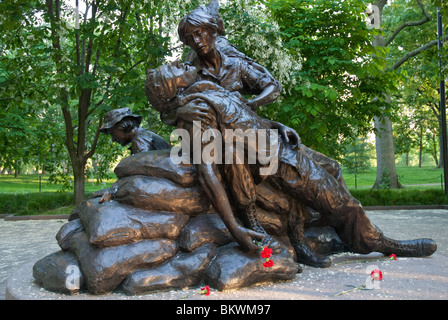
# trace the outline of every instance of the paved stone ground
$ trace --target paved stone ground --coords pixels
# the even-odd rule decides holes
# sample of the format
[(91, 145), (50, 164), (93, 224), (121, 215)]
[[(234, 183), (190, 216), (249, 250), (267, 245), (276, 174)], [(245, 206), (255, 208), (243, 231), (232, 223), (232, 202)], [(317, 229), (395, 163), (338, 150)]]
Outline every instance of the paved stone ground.
[[(377, 261), (382, 256), (375, 253), (367, 256), (348, 254), (333, 256), (333, 266), (326, 269), (317, 269), (304, 266), (302, 273), (297, 275), (293, 281), (282, 283), (264, 285), (231, 292), (214, 292), (208, 297), (200, 295), (197, 290), (173, 291), (136, 297), (123, 297), (127, 299), (156, 300), (163, 299), (199, 300), (204, 299), (224, 300), (303, 299), (329, 300), (333, 299), (354, 300), (436, 299), (441, 300), (448, 300), (448, 276), (445, 271), (448, 267), (448, 210), (384, 210), (366, 211), (369, 217), (387, 236), (397, 239), (410, 239), (424, 237), (433, 238), (438, 244), (438, 251), (430, 258), (400, 258), (396, 261)], [(5, 299), (6, 280), (14, 274), (25, 273), (28, 278), (25, 290), (29, 289), (31, 267), (35, 261), (49, 254), (59, 250), (55, 237), (65, 220), (41, 220), (7, 221), (0, 219), (0, 301)], [(378, 266), (383, 272), (384, 277), (378, 290), (357, 290), (340, 295), (335, 294), (351, 288), (347, 286), (357, 286), (363, 284), (367, 276), (365, 269), (373, 265)], [(41, 299), (60, 299), (60, 296), (40, 291)], [(96, 297), (96, 299), (123, 299), (122, 295), (109, 295), (105, 297)], [(86, 299), (86, 294), (63, 298), (72, 299)]]
[(6, 280), (14, 270), (18, 268), (25, 263), (32, 261), (36, 261), (45, 256), (56, 251), (60, 250), (55, 237), (60, 228), (67, 221), (59, 220), (34, 220), (12, 221), (6, 221), (0, 218), (0, 300), (4, 300), (5, 296)]

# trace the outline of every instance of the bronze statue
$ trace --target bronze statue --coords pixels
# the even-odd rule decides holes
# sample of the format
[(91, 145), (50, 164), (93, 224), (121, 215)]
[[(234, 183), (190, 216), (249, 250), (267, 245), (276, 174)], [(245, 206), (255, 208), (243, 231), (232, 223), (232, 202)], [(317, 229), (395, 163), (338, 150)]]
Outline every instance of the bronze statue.
[(139, 152), (154, 150), (167, 149), (171, 147), (170, 143), (158, 135), (150, 131), (140, 127), (142, 117), (138, 115), (134, 115), (129, 108), (121, 108), (112, 110), (106, 113), (104, 117), (104, 124), (99, 131), (111, 135), (113, 141), (119, 143), (123, 146), (130, 144), (130, 148), (131, 154), (135, 154)]
[[(411, 241), (395, 241), (385, 237), (370, 222), (364, 212), (361, 205), (348, 191), (339, 172), (334, 177), (318, 163), (310, 150), (301, 145), (296, 151), (297, 135), (294, 130), (258, 117), (253, 110), (257, 106), (271, 102), (277, 97), (280, 89), (278, 84), (269, 73), (263, 73), (259, 67), (254, 67), (249, 60), (235, 55), (230, 57), (221, 52), (215, 42), (219, 33), (223, 32), (215, 7), (209, 8), (200, 6), (181, 20), (179, 27), (179, 38), (194, 50), (197, 56), (180, 67), (188, 71), (191, 78), (192, 70), (196, 69), (196, 83), (180, 94), (176, 87), (177, 80), (169, 77), (183, 72), (168, 72), (168, 67), (148, 75), (147, 91), (148, 97), (156, 108), (158, 100), (154, 98), (155, 91), (148, 89), (159, 76), (175, 96), (165, 96), (164, 109), (169, 101), (178, 105), (173, 112), (184, 123), (199, 121), (212, 125), (222, 132), (226, 129), (264, 129), (283, 128), (284, 138), (290, 136), (295, 137), (294, 145), (284, 139), (280, 140), (280, 165), (276, 173), (265, 178), (277, 188), (304, 202), (310, 207), (321, 213), (342, 239), (354, 252), (365, 253), (376, 251), (384, 253), (395, 253), (400, 255), (423, 256), (432, 254), (435, 250), (435, 243), (427, 238)], [(249, 167), (242, 165), (230, 165), (223, 168), (224, 176), (231, 175), (229, 181), (234, 182), (230, 189), (240, 208), (244, 206), (248, 216), (253, 216), (255, 183)], [(313, 257), (311, 251), (297, 243), (296, 251), (303, 260), (317, 266), (328, 266), (328, 261)], [(218, 189), (215, 180), (212, 184), (205, 179), (203, 186), (214, 197), (221, 199), (226, 197), (222, 188)], [(232, 215), (230, 206), (218, 208), (219, 204), (214, 208), (229, 220)], [(256, 98), (250, 101), (244, 101), (243, 93), (259, 94)], [(244, 241), (239, 236), (234, 236), (240, 244), (250, 242)], [(215, 165), (214, 175), (218, 175)], [(164, 88), (160, 85), (157, 92)]]
[[(114, 110), (106, 114), (102, 132), (110, 134), (115, 141), (123, 145), (131, 144), (131, 156), (123, 159), (115, 169), (117, 180), (109, 190), (98, 192), (78, 206), (56, 236), (61, 250), (38, 261), (33, 268), (34, 277), (39, 284), (48, 290), (72, 294), (85, 289), (93, 295), (121, 290), (129, 295), (207, 285), (218, 290), (237, 289), (259, 283), (292, 280), (301, 269), (297, 262), (317, 267), (329, 267), (331, 263), (328, 254), (345, 251), (368, 253), (373, 251), (400, 256), (429, 256), (436, 251), (436, 243), (429, 239), (399, 241), (387, 238), (368, 219), (361, 205), (348, 191), (337, 162), (303, 145), (296, 131), (280, 123), (262, 118), (256, 114), (256, 107), (274, 102), (281, 92), (281, 85), (266, 69), (234, 48), (224, 36), (224, 24), (218, 13), (219, 3), (215, 0), (208, 7), (200, 6), (182, 19), (178, 27), (180, 40), (193, 48), (186, 61), (168, 64), (148, 72), (145, 87), (148, 99), (164, 122), (192, 135), (199, 131), (200, 141), (191, 140), (193, 153), (187, 158), (195, 161), (196, 142), (202, 155), (209, 151), (209, 157), (201, 162), (175, 163), (172, 157), (180, 151), (155, 134), (140, 128), (141, 117), (133, 114), (128, 108)], [(236, 149), (228, 148), (223, 141), (236, 139), (235, 132), (248, 132), (264, 138), (266, 143), (251, 145), (250, 137), (242, 142), (243, 156)], [(260, 256), (260, 245), (272, 247), (274, 263), (265, 267)], [(319, 243), (319, 234), (334, 239), (331, 245)], [(258, 158), (251, 162), (251, 152), (266, 155), (266, 159)], [(246, 100), (245, 94), (256, 95), (253, 99)]]

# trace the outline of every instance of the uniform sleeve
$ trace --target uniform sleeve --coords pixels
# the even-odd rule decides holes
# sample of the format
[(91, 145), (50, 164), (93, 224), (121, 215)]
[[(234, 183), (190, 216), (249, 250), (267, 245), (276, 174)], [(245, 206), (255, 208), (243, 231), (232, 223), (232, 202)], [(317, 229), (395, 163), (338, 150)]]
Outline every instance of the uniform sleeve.
[(259, 94), (267, 87), (271, 85), (278, 87), (278, 90), (281, 91), (281, 86), (279, 82), (271, 75), (267, 69), (258, 64), (254, 62), (249, 62), (243, 60), (241, 64), (242, 80), (246, 92), (250, 94)]
[(140, 136), (135, 137), (133, 141), (130, 149), (132, 154), (135, 154), (141, 152), (152, 150), (154, 149), (152, 145), (152, 139), (148, 139), (148, 137), (142, 135), (138, 135)]
[(135, 154), (141, 152), (153, 150), (159, 150), (169, 148), (170, 144), (166, 140), (159, 136), (149, 131), (145, 130), (145, 131), (141, 130), (134, 138), (132, 142), (130, 150), (132, 154)]

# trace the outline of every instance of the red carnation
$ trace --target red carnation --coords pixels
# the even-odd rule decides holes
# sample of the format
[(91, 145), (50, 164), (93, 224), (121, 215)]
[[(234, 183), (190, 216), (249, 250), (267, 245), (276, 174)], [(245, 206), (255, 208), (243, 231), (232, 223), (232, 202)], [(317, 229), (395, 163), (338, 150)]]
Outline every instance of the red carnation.
[(374, 269), (371, 273), (371, 278), (374, 280), (378, 280), (378, 281), (382, 280), (383, 276), (382, 277), (382, 272), (380, 270), (376, 269)]
[(270, 257), (272, 253), (272, 249), (268, 248), (269, 247), (264, 247), (260, 255), (263, 258), (270, 258)]
[(203, 294), (207, 296), (210, 295), (210, 290), (208, 285), (204, 286), (206, 287), (201, 288), (201, 294)]
[(264, 264), (263, 262), (263, 267), (264, 267), (268, 268), (273, 266), (274, 265), (272, 260), (270, 260), (266, 261)]
[(395, 254), (392, 254), (389, 256), (390, 260), (395, 260), (396, 262), (397, 258)]

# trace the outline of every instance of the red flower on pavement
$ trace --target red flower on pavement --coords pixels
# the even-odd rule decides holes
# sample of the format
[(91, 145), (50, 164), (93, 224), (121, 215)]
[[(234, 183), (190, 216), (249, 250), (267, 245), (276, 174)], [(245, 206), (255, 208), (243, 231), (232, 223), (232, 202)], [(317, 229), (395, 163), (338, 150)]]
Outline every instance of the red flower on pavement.
[(264, 264), (263, 262), (263, 267), (264, 267), (268, 268), (273, 266), (274, 265), (272, 260), (265, 259), (267, 260)]
[(272, 249), (267, 247), (264, 247), (260, 255), (262, 258), (266, 258), (266, 259), (270, 258), (270, 257), (272, 253)]
[(201, 288), (201, 294), (203, 294), (207, 296), (210, 295), (210, 290), (208, 285), (204, 286), (206, 287)]
[(380, 270), (376, 269), (374, 269), (371, 273), (371, 278), (374, 280), (378, 280), (378, 281), (382, 280), (383, 276), (382, 277), (382, 272)]
[(395, 254), (391, 254), (389, 257), (390, 260), (395, 260), (396, 261), (397, 260), (397, 256)]

